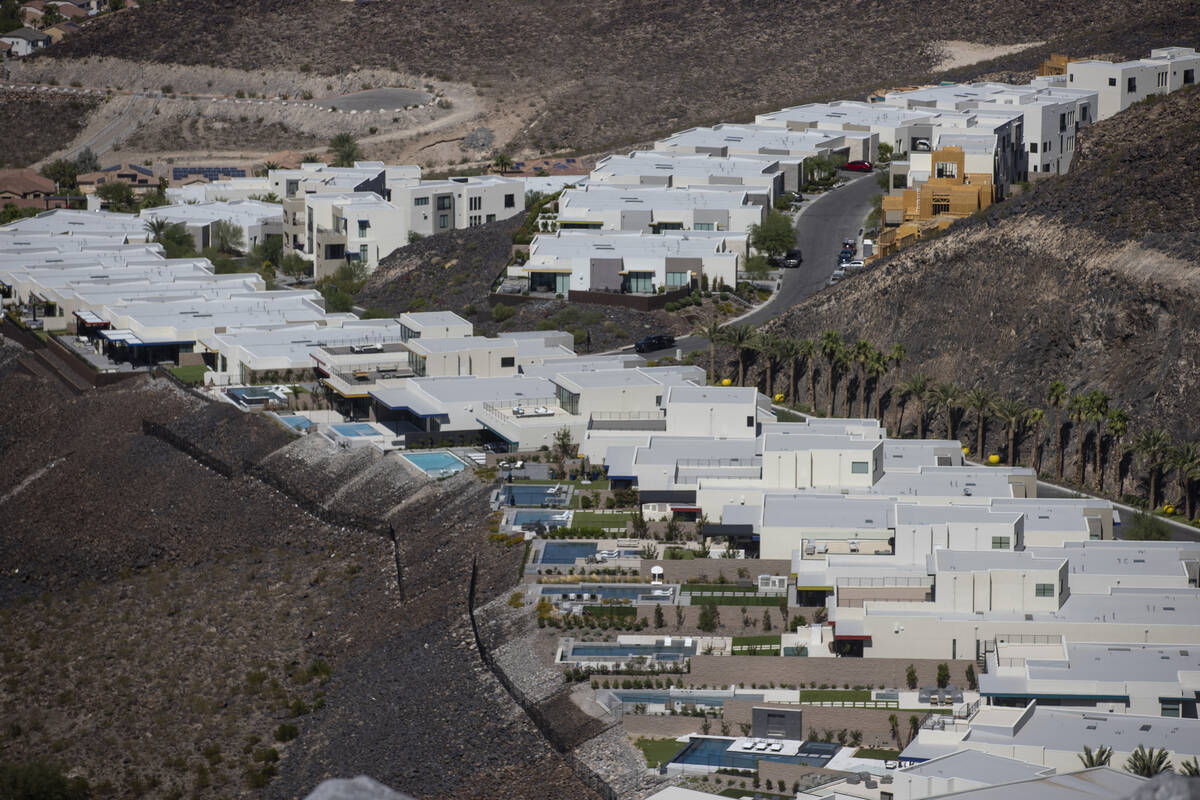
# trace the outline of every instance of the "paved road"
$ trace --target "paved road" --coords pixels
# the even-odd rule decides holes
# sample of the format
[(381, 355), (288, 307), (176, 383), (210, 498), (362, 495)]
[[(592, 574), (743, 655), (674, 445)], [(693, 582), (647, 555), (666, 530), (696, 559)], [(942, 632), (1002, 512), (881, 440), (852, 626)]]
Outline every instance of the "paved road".
[[(1190, 525), (1164, 518), (1158, 517), (1167, 527), (1172, 540), (1179, 541), (1200, 541), (1200, 530)], [(1040, 497), (1059, 498), (1094, 497), (1094, 495), (1082, 493), (1038, 480), (1038, 493)], [(1130, 506), (1109, 500), (1121, 513), (1122, 521), (1132, 518), (1138, 510)], [(1120, 528), (1115, 532), (1120, 535)]]
[[(737, 322), (757, 327), (784, 313), (804, 299), (822, 289), (835, 268), (842, 241), (847, 238), (856, 238), (865, 218), (871, 209), (871, 197), (880, 191), (874, 173), (859, 175), (844, 173), (849, 179), (846, 185), (812, 199), (797, 221), (797, 245), (801, 250), (804, 261), (798, 269), (784, 269), (783, 286), (768, 303)], [(706, 340), (690, 336), (678, 338), (675, 348), (658, 351), (659, 355), (670, 354), (679, 349), (686, 353), (709, 347)]]

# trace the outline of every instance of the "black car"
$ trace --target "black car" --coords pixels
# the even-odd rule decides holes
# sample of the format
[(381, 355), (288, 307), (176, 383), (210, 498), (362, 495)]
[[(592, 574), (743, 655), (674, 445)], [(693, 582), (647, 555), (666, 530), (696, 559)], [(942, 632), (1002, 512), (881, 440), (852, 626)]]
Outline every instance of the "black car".
[(635, 343), (634, 350), (639, 353), (647, 353), (674, 347), (676, 342), (674, 337), (669, 335), (653, 335), (644, 338)]
[(799, 267), (802, 261), (801, 251), (798, 249), (792, 249), (787, 252), (781, 261), (782, 266), (786, 268), (792, 268)]
[(839, 264), (847, 262), (853, 260), (854, 256), (854, 252), (848, 249), (844, 249), (839, 253), (838, 262)]

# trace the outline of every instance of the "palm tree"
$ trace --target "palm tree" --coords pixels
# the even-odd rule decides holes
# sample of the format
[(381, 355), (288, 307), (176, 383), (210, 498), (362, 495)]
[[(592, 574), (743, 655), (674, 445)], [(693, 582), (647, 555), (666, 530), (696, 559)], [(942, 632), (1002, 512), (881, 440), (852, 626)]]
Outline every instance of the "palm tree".
[(1130, 420), (1129, 415), (1122, 408), (1111, 408), (1107, 414), (1107, 427), (1113, 442), (1112, 453), (1116, 458), (1109, 457), (1116, 463), (1116, 479), (1118, 484), (1117, 497), (1124, 495), (1124, 477), (1121, 471), (1121, 464), (1124, 454), (1122, 446), (1122, 440), (1128, 434)]
[(738, 363), (738, 385), (742, 386), (744, 382), (744, 369), (745, 351), (751, 348), (757, 334), (750, 325), (735, 325), (723, 328), (722, 341), (735, 349)]
[(766, 396), (773, 399), (774, 369), (774, 362), (778, 356), (779, 338), (775, 333), (764, 331), (757, 334), (751, 343), (751, 347), (763, 356), (765, 364), (765, 392)]
[(928, 397), (930, 404), (935, 411), (941, 411), (945, 412), (947, 439), (954, 439), (953, 413), (960, 403), (961, 389), (954, 384), (942, 382), (935, 385), (928, 390)]
[(995, 415), (1005, 422), (1008, 432), (1008, 466), (1015, 466), (1017, 432), (1020, 424), (1026, 417), (1029, 407), (1021, 400), (1000, 397), (993, 403), (993, 411)]
[(1087, 403), (1087, 418), (1094, 424), (1095, 446), (1094, 468), (1097, 492), (1103, 492), (1103, 473), (1101, 469), (1102, 435), (1102, 424), (1106, 420), (1110, 398), (1106, 393), (1095, 389), (1086, 395)]
[(163, 235), (171, 223), (166, 219), (158, 217), (153, 217), (146, 220), (144, 224), (144, 230), (151, 235), (155, 242), (160, 242)]
[(790, 403), (796, 404), (796, 363), (800, 355), (800, 343), (796, 340), (789, 337), (779, 336), (776, 340), (776, 356), (781, 362), (788, 364), (788, 371), (787, 396)]
[(1035, 478), (1040, 475), (1041, 449), (1040, 431), (1045, 415), (1045, 410), (1036, 408), (1030, 408), (1026, 414), (1026, 423), (1033, 425), (1034, 433), (1031, 455), (1031, 461), (1035, 474)]
[[(918, 374), (901, 383), (898, 387), (902, 398), (912, 398), (917, 405), (918, 413), (917, 427), (918, 431), (918, 438), (924, 438), (925, 432), (925, 403), (926, 395), (930, 388), (930, 381), (925, 375)], [(904, 414), (904, 407), (902, 404), (901, 409), (899, 427), (902, 431), (902, 426)]]
[(1170, 755), (1166, 748), (1159, 749), (1151, 748), (1147, 750), (1140, 743), (1137, 749), (1130, 755), (1125, 764), (1125, 770), (1145, 778), (1150, 778), (1161, 773), (1173, 771), (1171, 763), (1169, 759)]
[(692, 335), (709, 341), (709, 353), (708, 380), (711, 384), (715, 379), (715, 369), (716, 363), (715, 358), (716, 344), (722, 340), (722, 327), (714, 312), (706, 322), (700, 323), (693, 329)]
[(835, 374), (843, 358), (844, 344), (839, 332), (828, 330), (821, 335), (818, 345), (820, 351), (828, 366), (827, 380), (828, 404), (828, 416), (833, 418), (835, 407)]
[(976, 432), (976, 448), (975, 452), (976, 458), (982, 458), (984, 447), (984, 438), (986, 419), (995, 399), (994, 393), (978, 385), (964, 393), (962, 400), (963, 407), (975, 412)]
[(1100, 746), (1094, 752), (1090, 747), (1085, 745), (1082, 753), (1077, 755), (1085, 768), (1089, 768), (1106, 766), (1110, 763), (1112, 755), (1112, 751), (1110, 747), (1106, 746)]
[(888, 359), (880, 350), (873, 350), (871, 357), (866, 366), (866, 374), (872, 379), (872, 394), (874, 405), (874, 417), (882, 423), (881, 410), (881, 400), (882, 392), (881, 381), (888, 371)]
[(1055, 434), (1056, 462), (1056, 480), (1063, 481), (1063, 450), (1061, 416), (1061, 412), (1068, 399), (1068, 390), (1066, 384), (1060, 380), (1055, 380), (1049, 385), (1046, 401), (1054, 410), (1055, 418), (1054, 428)]
[(815, 412), (816, 407), (814, 358), (817, 352), (816, 344), (811, 339), (803, 339), (798, 341), (798, 358), (804, 359), (808, 376), (810, 406), (810, 410)]
[(1149, 506), (1152, 510), (1157, 503), (1159, 473), (1167, 454), (1170, 450), (1172, 443), (1169, 433), (1162, 429), (1154, 429), (1140, 434), (1134, 442), (1134, 450), (1141, 455), (1146, 466), (1149, 480)]
[(876, 349), (871, 342), (863, 338), (859, 338), (850, 350), (850, 356), (858, 371), (858, 385), (857, 390), (859, 415), (865, 417), (866, 413), (865, 397), (866, 367)]
[(1077, 483), (1082, 490), (1084, 484), (1086, 463), (1084, 453), (1085, 439), (1086, 435), (1082, 424), (1089, 419), (1089, 407), (1087, 395), (1076, 395), (1071, 397), (1066, 406), (1067, 415), (1079, 432), (1078, 450)]
[[(892, 346), (890, 351), (887, 355), (887, 359), (889, 363), (896, 372), (896, 375), (893, 382), (893, 391), (897, 391), (901, 378), (901, 372), (900, 368), (902, 363), (908, 359), (905, 347), (901, 344), (897, 343)], [(896, 434), (899, 435), (899, 429)]]
[(1169, 467), (1177, 471), (1179, 483), (1183, 491), (1186, 515), (1189, 520), (1193, 519), (1193, 481), (1200, 479), (1200, 444), (1190, 441), (1176, 445), (1170, 449), (1167, 461)]
[(1179, 765), (1179, 774), (1190, 777), (1196, 777), (1200, 776), (1200, 764), (1198, 764), (1197, 757), (1187, 760), (1182, 760)]
[(507, 154), (498, 151), (493, 158), (493, 164), (502, 175), (514, 166), (513, 161)]

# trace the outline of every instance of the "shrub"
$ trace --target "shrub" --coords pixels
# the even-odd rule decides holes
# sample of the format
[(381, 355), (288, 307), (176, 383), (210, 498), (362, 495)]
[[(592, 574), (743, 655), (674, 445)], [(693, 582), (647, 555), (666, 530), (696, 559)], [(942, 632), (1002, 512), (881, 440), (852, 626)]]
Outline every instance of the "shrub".
[(509, 319), (515, 315), (515, 310), (501, 302), (496, 305), (492, 310), (493, 319), (497, 322), (503, 322)]
[(274, 732), (274, 737), (276, 741), (283, 742), (293, 741), (298, 735), (298, 728), (295, 724), (289, 723), (283, 723), (276, 728)]

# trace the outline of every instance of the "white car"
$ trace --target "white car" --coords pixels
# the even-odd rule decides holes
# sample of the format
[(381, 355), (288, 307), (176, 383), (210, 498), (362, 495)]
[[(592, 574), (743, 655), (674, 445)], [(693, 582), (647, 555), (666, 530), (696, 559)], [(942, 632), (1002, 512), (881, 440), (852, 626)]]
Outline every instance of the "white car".
[(865, 269), (865, 264), (863, 260), (859, 259), (855, 259), (845, 263), (843, 266), (847, 271), (861, 271)]

